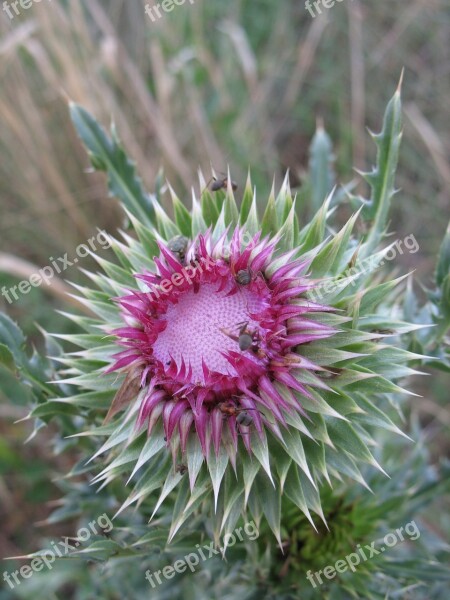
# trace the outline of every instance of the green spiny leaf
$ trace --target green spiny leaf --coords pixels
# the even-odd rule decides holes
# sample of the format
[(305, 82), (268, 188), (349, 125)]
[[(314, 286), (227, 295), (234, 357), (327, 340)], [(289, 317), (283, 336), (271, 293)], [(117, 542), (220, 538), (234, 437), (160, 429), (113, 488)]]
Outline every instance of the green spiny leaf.
[(113, 126), (110, 138), (95, 119), (83, 107), (70, 102), (70, 111), (73, 122), (78, 134), (88, 150), (94, 169), (107, 172), (110, 194), (120, 199), (127, 208), (139, 219), (150, 226), (155, 223), (155, 214), (154, 205), (156, 200), (144, 191), (141, 181), (136, 174), (134, 164), (130, 161), (120, 143)]
[(388, 104), (384, 116), (382, 129), (379, 134), (372, 134), (378, 150), (377, 155), (376, 166), (371, 173), (365, 174), (365, 178), (369, 184), (372, 192), (370, 202), (364, 205), (362, 217), (373, 221), (366, 241), (361, 250), (364, 256), (369, 256), (379, 243), (387, 224), (391, 201), (395, 193), (395, 173), (397, 165), (402, 134), (401, 93), (402, 74), (398, 87), (393, 97)]

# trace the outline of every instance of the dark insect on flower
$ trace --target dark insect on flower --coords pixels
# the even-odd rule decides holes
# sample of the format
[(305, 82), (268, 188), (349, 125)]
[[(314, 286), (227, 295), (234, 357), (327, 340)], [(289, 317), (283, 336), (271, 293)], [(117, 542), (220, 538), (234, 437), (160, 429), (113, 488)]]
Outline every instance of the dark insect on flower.
[(188, 247), (189, 241), (186, 237), (181, 235), (177, 235), (170, 240), (167, 245), (168, 249), (179, 258), (180, 262), (184, 263), (186, 252)]
[(235, 403), (231, 400), (227, 400), (222, 402), (218, 404), (218, 407), (221, 413), (225, 416), (230, 416), (228, 417), (236, 416), (238, 415), (240, 411), (245, 409), (239, 409)]
[(258, 332), (252, 332), (247, 329), (248, 322), (243, 323), (239, 333), (238, 341), (240, 350), (244, 351), (250, 348), (253, 350), (254, 346), (258, 344), (259, 337)]
[(181, 475), (181, 476), (185, 474), (187, 470), (188, 470), (186, 465), (182, 464), (178, 464), (175, 470), (177, 470), (175, 471)]
[(246, 410), (242, 410), (237, 416), (236, 420), (237, 424), (248, 427), (249, 426), (253, 423), (253, 418), (251, 414)]
[[(227, 189), (228, 178), (226, 175), (225, 177), (219, 178), (213, 177), (213, 180), (210, 187), (211, 191), (215, 191), (214, 192), (218, 191), (222, 189)], [(237, 183), (231, 180), (230, 179), (230, 184), (233, 191), (236, 191), (238, 187)]]
[(256, 272), (251, 269), (247, 268), (245, 269), (238, 269), (237, 271), (233, 271), (234, 281), (240, 286), (244, 287), (256, 282), (259, 287), (267, 286), (267, 281), (264, 273), (260, 270)]
[(237, 273), (235, 278), (236, 282), (240, 285), (249, 285), (252, 280), (252, 274), (250, 270), (246, 269), (247, 270), (241, 270)]
[(260, 343), (260, 335), (257, 330), (253, 331), (249, 330), (248, 327), (249, 321), (237, 324), (239, 328), (240, 326), (239, 334), (235, 335), (224, 329), (221, 331), (231, 339), (238, 342), (240, 351), (244, 351), (250, 349), (256, 354), (260, 348), (259, 341)]
[(250, 413), (250, 411), (255, 410), (259, 412), (257, 408), (239, 407), (231, 400), (222, 402), (218, 406), (219, 410), (221, 411), (224, 416), (231, 417), (236, 417), (236, 423), (240, 425), (246, 426), (250, 426), (253, 422), (253, 418)]

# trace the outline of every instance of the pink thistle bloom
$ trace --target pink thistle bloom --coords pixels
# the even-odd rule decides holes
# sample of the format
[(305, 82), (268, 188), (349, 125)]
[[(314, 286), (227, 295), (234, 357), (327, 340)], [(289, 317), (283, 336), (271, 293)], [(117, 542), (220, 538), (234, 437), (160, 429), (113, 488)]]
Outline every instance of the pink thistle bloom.
[(114, 356), (115, 362), (107, 371), (137, 369), (142, 387), (149, 386), (140, 408), (136, 426), (148, 423), (148, 435), (157, 421), (162, 420), (167, 442), (185, 453), (189, 432), (196, 430), (204, 455), (208, 458), (212, 443), (217, 455), (222, 443), (234, 463), (240, 435), (249, 453), (251, 448), (250, 431), (253, 427), (263, 440), (264, 427), (281, 439), (279, 426), (286, 427), (285, 414), (296, 412), (306, 417), (301, 397), (313, 398), (298, 374), (309, 370), (308, 385), (324, 387), (324, 383), (313, 375), (321, 368), (301, 355), (298, 348), (312, 341), (331, 337), (337, 330), (314, 319), (314, 314), (333, 309), (308, 301), (304, 294), (315, 286), (305, 274), (311, 261), (293, 258), (297, 251), (290, 251), (274, 258), (278, 239), (261, 238), (259, 233), (246, 244), (244, 232), (237, 227), (229, 244), (226, 233), (215, 243), (209, 231), (187, 246), (185, 252), (170, 251), (171, 244), (159, 243), (160, 257), (154, 259), (157, 273), (147, 272), (135, 276), (149, 288), (145, 291), (133, 291), (118, 299), (126, 326), (113, 331), (123, 350)]
[[(257, 523), (264, 517), (282, 547), (281, 515), (295, 504), (315, 528), (312, 511), (326, 522), (320, 499), (320, 486), (350, 477), (367, 486), (361, 463), (383, 471), (369, 448), (376, 445), (373, 427), (401, 434), (390, 415), (404, 389), (397, 382), (418, 372), (409, 365), (423, 357), (406, 349), (402, 336), (420, 327), (402, 321), (400, 278), (394, 279), (362, 268), (370, 256), (380, 266), (391, 248), (383, 248), (389, 205), (395, 191), (393, 180), (401, 134), (400, 94), (397, 90), (386, 111), (381, 132), (374, 137), (378, 148), (376, 167), (365, 176), (372, 194), (341, 228), (331, 218), (341, 198), (332, 191), (309, 223), (303, 216), (300, 229), (296, 196), (292, 196), (287, 173), (277, 195), (273, 186), (267, 202), (260, 205), (249, 174), (239, 205), (234, 196), (237, 187), (228, 176), (209, 185), (199, 172), (200, 198), (193, 193), (191, 210), (179, 199), (169, 183), (155, 194), (148, 194), (113, 129), (111, 139), (84, 109), (72, 104), (72, 118), (98, 169), (107, 171), (110, 193), (120, 197), (134, 235), (123, 234), (125, 243), (111, 238), (111, 248), (120, 264), (95, 256), (105, 273), (85, 273), (95, 282), (95, 289), (77, 285), (79, 300), (95, 317), (71, 317), (86, 333), (63, 337), (82, 349), (59, 360), (69, 367), (63, 382), (80, 390), (68, 402), (92, 409), (82, 413), (90, 428), (83, 435), (106, 438), (92, 458), (108, 453), (107, 463), (91, 482), (104, 486), (128, 473), (133, 488), (118, 512), (159, 492), (152, 517), (168, 497), (171, 519), (169, 543), (192, 514), (214, 510), (213, 526), (216, 543), (221, 533), (233, 531), (239, 514), (245, 518), (249, 511)], [(161, 201), (165, 188), (171, 195), (174, 220), (169, 217)], [(317, 157), (325, 152), (314, 143), (311, 149), (311, 171), (318, 171)], [(91, 427), (96, 424), (107, 401), (108, 409), (103, 425)], [(359, 218), (366, 233), (355, 236), (354, 228)], [(259, 219), (258, 206), (265, 210)]]

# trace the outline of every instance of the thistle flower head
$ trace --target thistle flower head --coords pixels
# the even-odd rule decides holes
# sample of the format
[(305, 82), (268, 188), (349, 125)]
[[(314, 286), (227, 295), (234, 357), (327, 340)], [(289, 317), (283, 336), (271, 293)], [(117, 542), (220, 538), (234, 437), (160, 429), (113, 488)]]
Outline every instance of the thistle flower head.
[(147, 291), (134, 291), (120, 298), (119, 303), (128, 326), (113, 331), (125, 349), (116, 355), (116, 363), (108, 370), (132, 370), (147, 391), (142, 399), (137, 424), (148, 423), (148, 434), (158, 420), (162, 420), (167, 444), (180, 445), (183, 455), (191, 429), (198, 435), (204, 456), (209, 456), (212, 441), (217, 456), (222, 443), (226, 447), (234, 464), (240, 434), (245, 447), (251, 452), (250, 428), (254, 428), (261, 438), (264, 427), (277, 436), (281, 436), (279, 426), (287, 427), (285, 413), (305, 414), (301, 397), (311, 397), (301, 372), (308, 372), (308, 385), (314, 385), (314, 372), (321, 368), (295, 351), (303, 344), (329, 337), (335, 332), (333, 328), (314, 319), (320, 312), (330, 310), (309, 300), (304, 294), (314, 286), (305, 273), (310, 261), (292, 258), (297, 252), (284, 252), (272, 263), (277, 240), (257, 234), (246, 241), (246, 231), (236, 228), (228, 244), (226, 231), (216, 242), (209, 231), (190, 244), (184, 237), (185, 247), (180, 246), (180, 238), (159, 245), (160, 256), (155, 258), (155, 272), (138, 273), (137, 278), (147, 286)]
[[(106, 438), (93, 455), (103, 467), (92, 482), (107, 486), (116, 479), (127, 483), (130, 492), (118, 512), (134, 504), (145, 504), (153, 516), (170, 495), (173, 507), (169, 541), (201, 505), (203, 515), (211, 514), (215, 539), (232, 531), (239, 517), (249, 511), (257, 524), (264, 516), (281, 546), (281, 513), (287, 502), (296, 506), (315, 528), (312, 512), (325, 521), (319, 487), (349, 477), (368, 488), (360, 463), (382, 470), (372, 453), (374, 426), (401, 433), (388, 414), (402, 388), (396, 382), (415, 372), (407, 363), (419, 356), (404, 349), (400, 336), (419, 327), (403, 322), (395, 309), (399, 280), (384, 279), (377, 269), (391, 247), (381, 247), (391, 197), (395, 191), (393, 176), (401, 132), (399, 91), (387, 107), (382, 133), (374, 138), (379, 150), (376, 169), (367, 178), (373, 194), (339, 230), (331, 220), (331, 193), (309, 223), (299, 226), (298, 207), (286, 177), (277, 195), (273, 189), (260, 219), (256, 194), (249, 177), (238, 206), (230, 176), (226, 188), (209, 189), (200, 174), (200, 198), (194, 194), (189, 211), (170, 187), (158, 183), (155, 195), (146, 194), (114, 131), (110, 139), (90, 115), (78, 106), (72, 106), (73, 120), (98, 169), (108, 170), (110, 191), (121, 199), (128, 218), (128, 230), (110, 244), (118, 260), (111, 262), (95, 255), (104, 273), (87, 273), (97, 288), (79, 287), (80, 298), (98, 317), (73, 317), (86, 333), (71, 338), (82, 350), (63, 360), (70, 368), (64, 384), (77, 386), (77, 395), (65, 400), (90, 410), (87, 430), (79, 434)], [(362, 238), (353, 231), (358, 218), (373, 226)], [(163, 193), (171, 194), (174, 219), (170, 218), (163, 206)], [(317, 165), (330, 163), (328, 159), (313, 162), (313, 178), (318, 180)], [(103, 424), (98, 409), (110, 408)]]

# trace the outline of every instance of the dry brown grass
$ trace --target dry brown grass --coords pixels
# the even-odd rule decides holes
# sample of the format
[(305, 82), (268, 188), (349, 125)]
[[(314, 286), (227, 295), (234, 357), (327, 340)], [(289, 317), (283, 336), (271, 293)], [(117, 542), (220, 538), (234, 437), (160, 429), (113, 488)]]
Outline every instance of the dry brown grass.
[[(38, 4), (12, 22), (0, 10), (0, 112), (2, 116), (0, 176), (2, 249), (33, 261), (45, 262), (50, 254), (73, 248), (91, 234), (94, 226), (114, 229), (121, 217), (114, 203), (105, 198), (105, 187), (101, 176), (86, 173), (87, 159), (73, 131), (67, 112), (66, 97), (84, 105), (105, 125), (113, 117), (125, 145), (138, 164), (145, 182), (150, 189), (161, 165), (182, 192), (195, 182), (197, 168), (223, 170), (229, 162), (238, 179), (243, 178), (249, 164), (256, 170), (256, 181), (270, 182), (271, 173), (289, 167), (299, 175), (307, 166), (307, 149), (317, 115), (321, 115), (337, 144), (338, 172), (344, 178), (351, 178), (351, 166), (368, 167), (373, 149), (367, 142), (364, 124), (377, 129), (382, 109), (405, 65), (406, 144), (400, 167), (399, 184), (413, 202), (397, 216), (404, 220), (406, 235), (419, 224), (411, 208), (425, 195), (437, 210), (447, 209), (449, 166), (445, 156), (449, 144), (441, 133), (446, 119), (449, 44), (445, 35), (445, 0), (417, 0), (413, 2), (374, 6), (360, 0), (335, 8), (315, 20), (308, 17), (301, 3), (287, 3), (279, 10), (262, 0), (261, 10), (251, 9), (241, 0), (233, 0), (228, 7), (218, 3), (183, 6), (154, 24), (145, 16), (142, 0), (73, 0)], [(440, 226), (431, 213), (426, 218), (429, 231)]]

